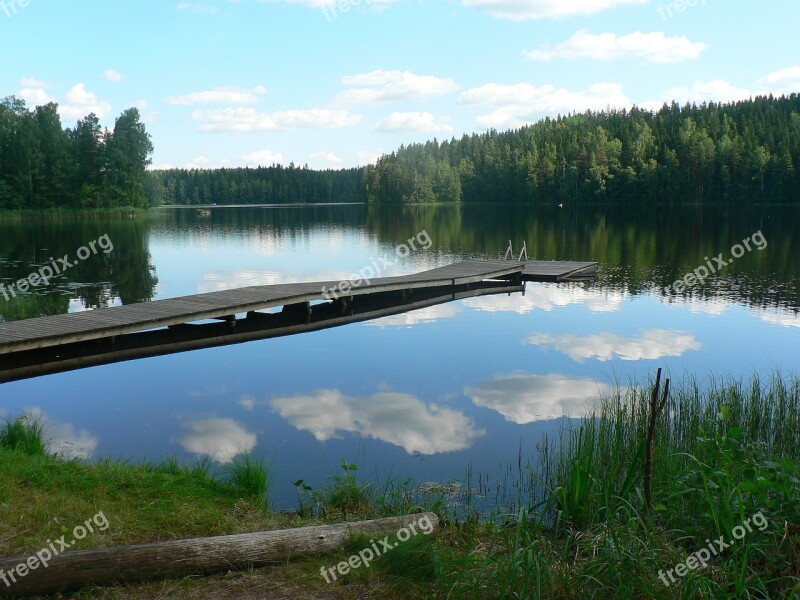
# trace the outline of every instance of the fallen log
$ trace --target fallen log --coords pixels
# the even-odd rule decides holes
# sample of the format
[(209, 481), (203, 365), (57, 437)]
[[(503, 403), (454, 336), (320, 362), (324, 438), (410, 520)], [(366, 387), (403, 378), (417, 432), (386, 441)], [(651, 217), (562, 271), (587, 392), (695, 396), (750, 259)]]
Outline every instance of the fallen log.
[(36, 555), (0, 559), (0, 596), (7, 594), (15, 597), (77, 590), (88, 585), (105, 585), (119, 583), (131, 583), (194, 574), (204, 574), (239, 568), (279, 563), (302, 557), (320, 555), (342, 549), (352, 534), (374, 535), (397, 532), (405, 528), (410, 538), (413, 526), (418, 535), (438, 530), (439, 521), (434, 513), (420, 513), (412, 515), (373, 520), (213, 537), (198, 538), (63, 552), (51, 558), (46, 566), (37, 562)]

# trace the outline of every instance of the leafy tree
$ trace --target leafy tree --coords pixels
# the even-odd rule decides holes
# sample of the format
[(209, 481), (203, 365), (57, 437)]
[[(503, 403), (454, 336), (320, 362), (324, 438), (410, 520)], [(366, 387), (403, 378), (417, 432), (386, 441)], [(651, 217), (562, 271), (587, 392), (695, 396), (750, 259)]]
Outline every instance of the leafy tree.
[(797, 168), (800, 157), (800, 95), (794, 94), (785, 98), (761, 97), (736, 103), (691, 105), (666, 104), (655, 113), (637, 108), (562, 116), (506, 132), (489, 131), (440, 143), (436, 141), (402, 147), (380, 159), (363, 174), (369, 202), (420, 202), (434, 197), (437, 201), (555, 203), (566, 201), (588, 203), (627, 202), (648, 203), (697, 202), (751, 202), (757, 199), (778, 203), (800, 202), (800, 179)]
[(0, 101), (0, 208), (39, 209), (58, 207), (79, 207), (147, 206), (147, 167), (153, 146), (136, 109), (127, 110), (117, 119), (113, 133), (102, 129), (97, 115), (91, 114), (78, 121), (73, 129), (62, 127), (57, 104), (51, 103), (28, 110), (24, 102), (11, 96)]
[(109, 169), (109, 187), (119, 203), (139, 207), (145, 207), (149, 204), (146, 192), (147, 177), (146, 167), (152, 162), (149, 158), (153, 151), (153, 145), (144, 125), (140, 121), (138, 108), (132, 108), (125, 111), (116, 121), (113, 134), (108, 137), (106, 150)]

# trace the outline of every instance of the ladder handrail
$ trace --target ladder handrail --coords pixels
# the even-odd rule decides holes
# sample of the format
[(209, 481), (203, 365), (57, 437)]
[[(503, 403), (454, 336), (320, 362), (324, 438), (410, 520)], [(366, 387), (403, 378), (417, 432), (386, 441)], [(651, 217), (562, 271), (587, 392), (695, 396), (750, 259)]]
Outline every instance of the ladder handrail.
[(504, 260), (516, 260), (521, 263), (524, 260), (529, 260), (527, 250), (527, 242), (524, 240), (522, 248), (520, 252), (519, 257), (514, 257), (513, 245), (511, 240), (508, 241), (508, 247), (504, 256)]

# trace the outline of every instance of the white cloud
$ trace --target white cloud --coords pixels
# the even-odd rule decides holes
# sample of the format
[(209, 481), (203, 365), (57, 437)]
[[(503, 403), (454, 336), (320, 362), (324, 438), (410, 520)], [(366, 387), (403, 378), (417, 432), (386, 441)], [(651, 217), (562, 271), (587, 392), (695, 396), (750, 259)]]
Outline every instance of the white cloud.
[(374, 130), (384, 132), (409, 132), (411, 131), (429, 133), (452, 133), (451, 117), (447, 116), (436, 116), (428, 112), (395, 112), (381, 120), (374, 126)]
[(21, 89), (17, 92), (16, 96), (24, 101), (30, 106), (40, 106), (56, 101), (46, 90), (51, 85), (44, 81), (33, 78), (24, 78), (20, 81)]
[(168, 162), (163, 162), (165, 163), (152, 164), (148, 166), (148, 170), (154, 171), (155, 170), (170, 170), (176, 168), (173, 164)]
[(424, 75), (418, 75), (408, 71), (386, 70), (380, 69), (368, 73), (346, 76), (341, 79), (342, 84), (349, 86), (360, 86), (343, 92), (337, 95), (336, 102), (344, 104), (376, 104), (400, 101), (418, 101), (433, 97), (440, 97), (459, 90), (459, 86), (454, 80)]
[(590, 379), (570, 377), (558, 374), (542, 375), (529, 375), (521, 373), (516, 373), (468, 387), (464, 391), (476, 405), (494, 410), (504, 416), (507, 420), (521, 425), (539, 421), (557, 419), (565, 416), (575, 418), (589, 413), (599, 399), (610, 390), (609, 386), (598, 383)]
[(49, 451), (67, 459), (89, 459), (95, 452), (99, 442), (98, 438), (92, 435), (85, 429), (76, 430), (71, 423), (61, 423), (51, 418), (40, 407), (31, 407), (24, 410), (24, 414), (34, 419), (38, 419), (43, 426), (43, 437)]
[(420, 324), (431, 323), (444, 319), (455, 317), (461, 310), (457, 305), (451, 304), (441, 304), (443, 305), (432, 306), (396, 315), (393, 315), (370, 321), (365, 323), (366, 326), (378, 327), (382, 328), (391, 327), (408, 327)]
[(717, 297), (709, 298), (702, 298), (694, 296), (674, 296), (668, 295), (659, 297), (660, 302), (672, 305), (687, 307), (692, 314), (706, 314), (715, 317), (723, 314), (735, 304), (724, 298)]
[[(16, 97), (23, 99), (29, 106), (41, 106), (56, 101), (53, 97), (48, 94), (44, 87), (36, 86), (27, 86), (19, 90)], [(25, 85), (26, 80), (23, 80), (23, 85)]]
[(312, 8), (322, 9), (325, 13), (329, 20), (342, 14), (348, 12), (354, 7), (362, 6), (369, 9), (374, 12), (383, 12), (388, 6), (400, 0), (345, 0), (344, 2), (341, 0), (258, 0), (263, 3), (283, 3), (295, 5), (300, 5)]
[(238, 405), (251, 412), (253, 411), (257, 403), (257, 401), (251, 396), (247, 395), (243, 395), (237, 402)]
[(187, 94), (167, 97), (164, 101), (168, 104), (173, 105), (221, 104), (256, 104), (262, 101), (261, 96), (267, 93), (267, 88), (263, 86), (258, 86), (251, 88), (244, 88), (237, 86), (230, 86), (226, 87), (216, 87), (211, 90), (192, 92)]
[(95, 94), (87, 90), (83, 83), (78, 83), (67, 91), (65, 98), (65, 102), (59, 106), (59, 111), (63, 118), (78, 120), (84, 117), (93, 112), (97, 117), (101, 119), (108, 115), (111, 111), (111, 103), (104, 101), (100, 101)]
[(51, 85), (47, 82), (33, 78), (29, 77), (27, 78), (23, 78), (19, 83), (24, 87), (40, 88), (45, 88)]
[(739, 87), (726, 80), (696, 81), (689, 87), (675, 87), (667, 90), (661, 98), (642, 103), (640, 107), (651, 110), (659, 110), (665, 103), (670, 104), (673, 100), (681, 104), (691, 103), (716, 102), (728, 103), (747, 100), (756, 96), (765, 96), (771, 93), (776, 96), (800, 92), (800, 65), (782, 69), (771, 73), (756, 82), (757, 89), (750, 89)]
[(527, 123), (533, 122), (547, 115), (563, 114), (591, 110), (603, 110), (609, 107), (628, 107), (632, 103), (624, 93), (620, 84), (612, 83), (602, 83), (594, 84), (584, 91), (574, 92), (564, 89), (559, 89), (552, 85), (546, 85), (539, 87), (526, 83), (507, 85), (491, 83), (467, 90), (460, 95), (460, 103), (468, 105), (498, 107), (489, 114), (478, 117), (477, 123), (480, 127), (502, 129), (515, 128)]
[(107, 69), (103, 74), (104, 78), (112, 82), (120, 82), (124, 80), (124, 76), (120, 73), (113, 69)]
[(697, 81), (690, 87), (677, 87), (667, 90), (660, 99), (644, 102), (639, 106), (649, 110), (659, 110), (665, 103), (669, 104), (674, 101), (682, 105), (687, 103), (720, 102), (724, 103), (750, 99), (756, 93), (750, 90), (737, 87), (725, 80), (715, 80), (711, 81)]
[(315, 168), (340, 168), (344, 163), (343, 159), (333, 152), (314, 152), (309, 154), (308, 157), (312, 162), (312, 166)]
[(239, 107), (214, 110), (195, 110), (192, 114), (193, 119), (201, 123), (199, 130), (203, 132), (231, 132), (235, 133), (268, 132), (302, 128), (311, 129), (333, 129), (354, 126), (360, 122), (362, 116), (352, 114), (345, 110), (327, 109), (314, 109), (281, 111), (270, 113), (262, 113), (252, 108)]
[[(275, 271), (241, 270), (221, 270), (203, 272), (201, 283), (197, 285), (197, 293), (201, 294), (210, 292), (221, 291), (256, 286), (274, 285), (286, 283), (296, 283), (304, 280), (302, 276), (290, 277)], [(248, 252), (255, 252), (259, 250), (248, 244)], [(259, 252), (267, 257), (275, 254), (274, 249), (273, 252)]]
[(599, 60), (615, 60), (625, 58), (636, 58), (655, 63), (675, 63), (695, 59), (710, 46), (703, 43), (693, 42), (684, 36), (668, 36), (662, 32), (645, 33), (637, 32), (622, 36), (612, 33), (591, 34), (586, 28), (575, 33), (570, 39), (551, 48), (546, 46), (523, 54), (528, 58), (539, 61), (548, 61), (559, 58), (587, 58)]
[(188, 451), (200, 455), (207, 455), (213, 460), (224, 464), (232, 462), (236, 455), (252, 451), (257, 442), (257, 434), (248, 432), (244, 427), (231, 418), (207, 417), (203, 418), (190, 418), (184, 421), (182, 426), (189, 431), (176, 441)]
[(367, 150), (359, 151), (356, 153), (358, 165), (375, 164), (380, 157), (384, 155), (384, 151), (379, 149), (377, 150)]
[(795, 327), (800, 328), (800, 317), (797, 313), (780, 310), (781, 311), (776, 310), (775, 312), (767, 312), (765, 311), (761, 313), (761, 319), (768, 323), (782, 327)]
[(796, 93), (800, 93), (800, 65), (774, 71), (762, 79), (758, 81), (758, 85), (765, 89), (767, 92), (771, 92), (775, 95)]
[(405, 449), (408, 453), (433, 454), (462, 450), (470, 447), (475, 439), (485, 435), (485, 431), (477, 429), (472, 419), (460, 412), (432, 404), (427, 405), (411, 395), (394, 392), (379, 392), (367, 397), (348, 397), (338, 390), (319, 390), (310, 395), (279, 398), (269, 401), (270, 406), (297, 428), (312, 433), (319, 442), (336, 438), (339, 432), (354, 433), (380, 440)]
[(539, 334), (529, 337), (525, 343), (538, 346), (551, 346), (571, 357), (575, 361), (582, 362), (587, 359), (596, 359), (602, 361), (608, 361), (617, 358), (625, 361), (654, 360), (666, 357), (678, 357), (690, 350), (699, 350), (703, 345), (691, 334), (673, 330), (653, 329), (642, 332), (639, 337), (627, 338), (610, 332), (584, 337), (573, 334), (558, 336)]
[(498, 18), (514, 20), (533, 20), (549, 18), (562, 18), (574, 16), (587, 16), (619, 6), (635, 4), (645, 4), (650, 0), (461, 0), (464, 6), (485, 9)]
[(210, 160), (206, 157), (201, 155), (196, 157), (189, 162), (184, 165), (183, 169), (205, 169), (210, 168)]
[(280, 164), (284, 163), (284, 155), (281, 153), (275, 153), (269, 150), (263, 150), (250, 153), (242, 157), (247, 166), (251, 166), (255, 167), (262, 166), (270, 166), (275, 163)]
[(578, 284), (563, 284), (545, 283), (528, 287), (523, 298), (517, 295), (507, 296), (499, 295), (466, 299), (462, 302), (466, 307), (485, 312), (515, 312), (519, 314), (524, 314), (539, 310), (549, 312), (555, 309), (572, 305), (585, 305), (591, 312), (598, 313), (615, 312), (619, 311), (626, 295), (622, 292), (586, 289)]
[(156, 111), (148, 111), (149, 103), (146, 99), (140, 99), (133, 103), (133, 107), (134, 107), (140, 110), (140, 121), (146, 125), (151, 125), (157, 122), (160, 117), (160, 112)]

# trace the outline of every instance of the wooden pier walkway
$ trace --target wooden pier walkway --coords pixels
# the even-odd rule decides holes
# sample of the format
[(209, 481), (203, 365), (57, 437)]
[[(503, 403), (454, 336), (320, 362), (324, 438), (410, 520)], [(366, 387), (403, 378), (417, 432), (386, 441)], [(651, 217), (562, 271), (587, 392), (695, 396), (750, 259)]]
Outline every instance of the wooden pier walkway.
[[(113, 340), (118, 336), (212, 319), (235, 320), (237, 314), (261, 315), (258, 311), (281, 306), (308, 310), (310, 301), (331, 300), (331, 291), (326, 297), (325, 290), (336, 291), (339, 281), (326, 281), (249, 287), (82, 312), (36, 318), (0, 324), (0, 356), (94, 340)], [(465, 261), (415, 274), (375, 279), (352, 286), (345, 292), (336, 292), (342, 299), (369, 294), (399, 291), (406, 292), (425, 288), (449, 286), (463, 286), (490, 280), (505, 280), (517, 283), (525, 281), (563, 281), (584, 276), (597, 268), (597, 263), (590, 263), (492, 260), (488, 261)]]
[(559, 282), (576, 280), (594, 276), (598, 269), (598, 263), (594, 262), (559, 261), (541, 261), (529, 260), (517, 263), (523, 265), (522, 278), (523, 281), (539, 282)]
[(305, 310), (292, 310), (291, 305), (280, 312), (264, 313), (251, 313), (247, 318), (233, 322), (215, 321), (188, 324), (133, 333), (111, 338), (66, 344), (51, 348), (17, 352), (0, 356), (0, 383), (126, 361), (313, 332), (365, 321), (379, 319), (463, 299), (490, 295), (520, 293), (525, 291), (524, 285), (505, 281), (487, 281), (460, 286), (427, 287), (409, 292), (402, 291), (375, 293), (352, 297), (347, 303), (331, 302), (306, 307), (299, 305)]

